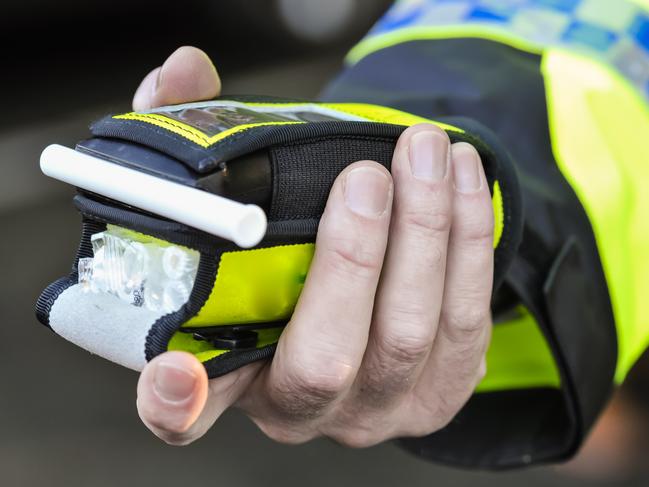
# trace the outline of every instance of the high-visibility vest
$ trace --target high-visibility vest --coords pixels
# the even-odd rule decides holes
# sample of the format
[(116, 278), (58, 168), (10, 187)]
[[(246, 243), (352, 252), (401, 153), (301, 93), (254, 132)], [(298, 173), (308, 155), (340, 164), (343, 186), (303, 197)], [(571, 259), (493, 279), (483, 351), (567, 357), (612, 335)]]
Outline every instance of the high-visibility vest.
[(405, 446), (423, 457), (456, 465), (503, 468), (567, 458), (575, 452), (604, 406), (616, 384), (620, 384), (649, 342), (649, 190), (649, 61), (649, 0), (531, 0), (492, 2), (473, 0), (402, 0), (397, 2), (347, 57), (348, 68), (325, 90), (324, 99), (376, 103), (438, 120), (475, 119), (495, 131), (514, 157), (523, 190), (525, 221), (523, 243), (501, 291), (493, 298), (494, 332), (488, 355), (488, 373), (470, 401), (447, 428), (426, 438), (403, 440)]

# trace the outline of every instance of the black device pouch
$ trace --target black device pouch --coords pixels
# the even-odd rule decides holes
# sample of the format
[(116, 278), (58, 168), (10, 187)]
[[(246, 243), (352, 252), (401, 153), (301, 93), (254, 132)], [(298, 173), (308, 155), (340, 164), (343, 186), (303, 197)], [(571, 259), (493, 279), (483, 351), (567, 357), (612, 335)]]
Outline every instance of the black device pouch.
[[(492, 195), (495, 219), (495, 290), (499, 287), (517, 251), (521, 237), (523, 217), (517, 176), (509, 156), (490, 132), (472, 121), (456, 121), (451, 125), (380, 106), (348, 103), (321, 103), (248, 97), (241, 97), (160, 108), (147, 113), (130, 113), (106, 117), (91, 125), (92, 138), (79, 143), (75, 149), (105, 160), (205, 191), (264, 207), (268, 218), (268, 230), (262, 241), (252, 249), (240, 249), (233, 243), (105, 197), (80, 190), (74, 201), (84, 221), (81, 241), (72, 272), (47, 287), (37, 302), (37, 315), (40, 321), (62, 336), (88, 350), (132, 369), (141, 369), (148, 360), (170, 349), (191, 352), (203, 363), (210, 377), (217, 377), (256, 360), (270, 357), (300, 294), (313, 254), (318, 223), (335, 177), (348, 165), (358, 160), (375, 160), (389, 169), (396, 141), (406, 127), (421, 122), (435, 123), (447, 132), (452, 142), (465, 141), (475, 146), (481, 156)], [(180, 308), (170, 312), (152, 311), (109, 294), (87, 292), (78, 282), (79, 260), (93, 257), (92, 236), (110, 229), (120, 231), (136, 242), (155, 242), (163, 246), (176, 246), (198, 254), (198, 266), (191, 291)]]

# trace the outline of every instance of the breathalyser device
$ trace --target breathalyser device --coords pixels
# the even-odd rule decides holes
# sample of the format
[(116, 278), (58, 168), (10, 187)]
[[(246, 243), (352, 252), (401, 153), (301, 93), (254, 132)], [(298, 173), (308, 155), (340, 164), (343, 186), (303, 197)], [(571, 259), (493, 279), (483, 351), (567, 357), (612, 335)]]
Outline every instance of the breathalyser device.
[(473, 121), (461, 119), (434, 121), (387, 107), (366, 104), (309, 102), (252, 97), (234, 97), (108, 116), (90, 125), (92, 137), (77, 144), (74, 149), (52, 144), (43, 151), (40, 165), (45, 174), (79, 188), (74, 202), (82, 218), (81, 240), (71, 273), (46, 287), (37, 303), (37, 319), (73, 343), (124, 366), (140, 371), (150, 359), (170, 349), (191, 352), (203, 363), (210, 377), (217, 377), (249, 363), (272, 356), (283, 327), (288, 323), (307, 275), (313, 254), (318, 223), (334, 180), (345, 167), (358, 160), (375, 160), (389, 169), (396, 141), (406, 127), (421, 122), (434, 123), (446, 131), (452, 142), (467, 141), (480, 153), (491, 192), (495, 218), (495, 287), (499, 285), (517, 249), (522, 231), (520, 193), (512, 161), (492, 133)]

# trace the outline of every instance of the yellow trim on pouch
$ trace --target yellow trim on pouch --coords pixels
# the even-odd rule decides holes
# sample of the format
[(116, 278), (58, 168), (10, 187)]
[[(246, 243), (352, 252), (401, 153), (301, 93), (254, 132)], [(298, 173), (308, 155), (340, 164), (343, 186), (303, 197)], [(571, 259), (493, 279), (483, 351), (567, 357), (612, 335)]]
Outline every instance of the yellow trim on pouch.
[[(419, 123), (432, 123), (445, 130), (460, 133), (465, 133), (460, 129), (443, 123), (430, 120), (391, 108), (368, 104), (344, 103), (245, 103), (252, 108), (293, 107), (304, 106), (307, 110), (309, 105), (320, 106), (337, 111), (342, 115), (352, 115), (356, 120), (361, 119), (371, 121), (398, 125), (409, 126)], [(249, 129), (266, 126), (303, 124), (309, 122), (297, 121), (271, 121), (243, 124), (223, 131), (211, 136), (192, 126), (159, 113), (144, 113), (133, 112), (114, 116), (114, 119), (139, 121), (159, 127), (184, 138), (204, 148), (208, 148), (220, 141)]]
[(321, 105), (330, 108), (363, 118), (369, 121), (392, 124), (396, 125), (411, 126), (420, 123), (431, 123), (445, 130), (460, 133), (465, 133), (462, 129), (443, 123), (421, 117), (392, 108), (377, 105), (358, 103), (324, 103)]
[(265, 122), (246, 124), (234, 127), (209, 137), (203, 132), (188, 125), (159, 114), (152, 114), (136, 113), (134, 112), (112, 117), (118, 119), (134, 120), (148, 123), (159, 127), (181, 136), (200, 146), (207, 148), (219, 141), (224, 139), (232, 135), (254, 127), (258, 127), (272, 125), (278, 125), (301, 124), (307, 122)]

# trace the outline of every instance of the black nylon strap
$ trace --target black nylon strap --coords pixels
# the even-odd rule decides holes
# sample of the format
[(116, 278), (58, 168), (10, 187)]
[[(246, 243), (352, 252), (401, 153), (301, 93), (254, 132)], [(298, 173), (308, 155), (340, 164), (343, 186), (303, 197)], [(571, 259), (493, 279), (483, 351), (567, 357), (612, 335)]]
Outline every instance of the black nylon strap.
[(284, 146), (273, 147), (270, 152), (273, 165), (273, 200), (269, 215), (271, 220), (320, 218), (324, 208), (328, 194), (334, 181), (343, 169), (354, 162), (361, 160), (374, 160), (389, 169), (394, 149), (394, 138), (354, 137), (334, 137)]

